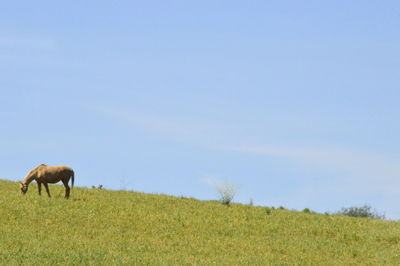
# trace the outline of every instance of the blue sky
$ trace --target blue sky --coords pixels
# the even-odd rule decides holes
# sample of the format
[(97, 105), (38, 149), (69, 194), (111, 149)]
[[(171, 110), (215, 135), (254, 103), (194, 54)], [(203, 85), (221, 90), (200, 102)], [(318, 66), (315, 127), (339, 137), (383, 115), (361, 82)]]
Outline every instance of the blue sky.
[(69, 165), (75, 169), (77, 186), (103, 185), (111, 189), (125, 188), (150, 193), (161, 193), (205, 199), (217, 199), (214, 183), (233, 182), (239, 190), (234, 201), (248, 203), (251, 199), (258, 205), (287, 207), (300, 210), (307, 207), (320, 212), (335, 211), (345, 206), (369, 204), (391, 219), (400, 219), (400, 141), (400, 104), (400, 4), (396, 1), (120, 1), (7, 1), (1, 4), (0, 13), (0, 179), (21, 180), (29, 170), (38, 164)]

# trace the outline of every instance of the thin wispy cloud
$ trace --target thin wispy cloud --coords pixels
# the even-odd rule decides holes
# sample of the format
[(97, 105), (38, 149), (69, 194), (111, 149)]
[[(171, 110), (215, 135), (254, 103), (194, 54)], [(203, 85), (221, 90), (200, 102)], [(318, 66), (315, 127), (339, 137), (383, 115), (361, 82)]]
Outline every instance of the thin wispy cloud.
[(204, 174), (203, 177), (200, 178), (200, 182), (205, 185), (216, 188), (224, 184), (233, 184), (235, 183), (231, 181), (225, 177), (222, 176), (217, 174), (211, 174), (207, 173), (209, 174)]
[[(396, 188), (400, 186), (400, 161), (383, 154), (366, 151), (360, 151), (328, 143), (324, 145), (317, 145), (298, 143), (298, 145), (280, 145), (268, 143), (268, 136), (263, 140), (257, 140), (235, 136), (231, 131), (215, 128), (212, 124), (197, 123), (193, 121), (185, 123), (178, 119), (174, 118), (129, 111), (123, 111), (116, 109), (92, 106), (90, 109), (129, 124), (133, 127), (138, 128), (157, 135), (188, 143), (199, 145), (212, 150), (262, 156), (268, 158), (282, 160), (295, 167), (311, 169), (319, 172), (336, 173), (338, 180), (344, 180), (353, 184), (358, 184), (368, 190), (393, 194), (400, 194)], [(207, 178), (205, 182), (209, 185), (218, 181)]]
[(242, 153), (282, 159), (297, 165), (322, 171), (333, 172), (340, 174), (337, 179), (345, 179), (349, 182), (358, 183), (360, 187), (367, 189), (389, 193), (399, 194), (397, 187), (400, 186), (400, 161), (384, 155), (371, 152), (362, 152), (330, 145), (317, 147), (308, 146), (294, 147), (272, 146), (247, 146), (227, 147), (226, 150)]
[(188, 121), (182, 118), (172, 117), (166, 115), (154, 114), (138, 111), (130, 111), (96, 105), (89, 106), (86, 106), (87, 109), (106, 116), (110, 118), (115, 119), (129, 125), (133, 128), (139, 129), (162, 138), (167, 138), (188, 143), (205, 146), (212, 149), (216, 148), (215, 144), (223, 140), (225, 136), (221, 127), (207, 123), (201, 123), (197, 121)]

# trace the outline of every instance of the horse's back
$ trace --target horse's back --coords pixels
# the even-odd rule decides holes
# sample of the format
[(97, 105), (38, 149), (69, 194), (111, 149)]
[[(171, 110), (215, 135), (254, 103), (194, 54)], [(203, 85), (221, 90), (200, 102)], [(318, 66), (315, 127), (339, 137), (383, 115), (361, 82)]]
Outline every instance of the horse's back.
[(47, 166), (46, 172), (47, 171), (51, 173), (73, 173), (73, 169), (67, 166), (61, 165), (57, 166)]
[(40, 175), (41, 179), (45, 180), (50, 183), (56, 183), (63, 179), (65, 179), (69, 180), (70, 177), (74, 175), (74, 173), (73, 169), (67, 166), (59, 165), (61, 166), (47, 166), (42, 169)]

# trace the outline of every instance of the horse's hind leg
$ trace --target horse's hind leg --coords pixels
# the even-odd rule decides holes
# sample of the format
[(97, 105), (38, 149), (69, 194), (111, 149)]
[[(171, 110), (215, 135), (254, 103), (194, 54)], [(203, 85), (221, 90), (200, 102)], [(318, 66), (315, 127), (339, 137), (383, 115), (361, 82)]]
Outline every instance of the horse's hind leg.
[(46, 191), (48, 195), (48, 197), (51, 197), (50, 192), (48, 186), (48, 184), (47, 183), (43, 183), (43, 184), (45, 187)]
[(70, 188), (68, 184), (68, 180), (62, 180), (63, 183), (65, 187), (65, 198), (68, 199), (70, 195)]

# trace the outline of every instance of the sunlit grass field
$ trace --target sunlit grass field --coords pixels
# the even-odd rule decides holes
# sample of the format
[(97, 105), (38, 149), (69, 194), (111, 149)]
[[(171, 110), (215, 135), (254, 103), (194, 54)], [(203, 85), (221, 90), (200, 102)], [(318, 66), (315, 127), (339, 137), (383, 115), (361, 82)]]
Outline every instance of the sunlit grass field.
[(18, 195), (18, 183), (0, 180), (0, 265), (7, 265), (358, 265), (400, 265), (400, 226), (398, 222), (305, 213), (285, 210), (273, 210), (269, 216), (264, 208), (237, 204), (232, 204), (228, 207), (216, 201), (201, 201), (193, 199), (133, 192), (80, 188), (73, 188), (70, 200), (65, 200), (63, 187), (53, 185), (49, 187), (54, 198), (49, 199), (46, 195), (38, 196), (36, 183), (31, 183), (27, 196)]

